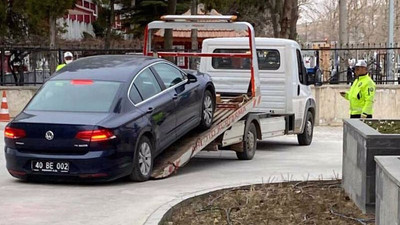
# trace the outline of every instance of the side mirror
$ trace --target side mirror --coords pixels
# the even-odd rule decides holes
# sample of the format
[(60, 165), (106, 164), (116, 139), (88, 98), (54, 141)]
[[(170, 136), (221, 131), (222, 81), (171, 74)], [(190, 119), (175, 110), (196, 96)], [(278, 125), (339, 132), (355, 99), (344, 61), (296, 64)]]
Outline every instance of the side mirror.
[(306, 85), (310, 85), (315, 84), (315, 73), (307, 72), (306, 81)]
[(197, 77), (195, 75), (188, 73), (187, 76), (188, 80), (187, 83), (193, 83), (197, 82)]
[(322, 85), (322, 73), (320, 69), (316, 68), (311, 68), (307, 70), (306, 81), (307, 85), (311, 85), (320, 86)]

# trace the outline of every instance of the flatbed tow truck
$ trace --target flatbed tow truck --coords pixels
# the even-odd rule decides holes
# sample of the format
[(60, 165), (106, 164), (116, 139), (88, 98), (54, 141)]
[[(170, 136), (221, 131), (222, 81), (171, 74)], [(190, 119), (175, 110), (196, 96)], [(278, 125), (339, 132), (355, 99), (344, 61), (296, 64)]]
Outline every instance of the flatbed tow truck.
[[(287, 112), (275, 115), (273, 111), (265, 112), (260, 112), (256, 109), (262, 101), (259, 67), (259, 58), (256, 46), (256, 40), (253, 26), (246, 22), (235, 22), (237, 16), (202, 16), (168, 15), (161, 17), (161, 21), (155, 21), (148, 24), (145, 30), (145, 36), (143, 54), (147, 56), (160, 57), (200, 57), (210, 59), (233, 59), (246, 60), (250, 62), (248, 69), (240, 72), (249, 78), (247, 91), (243, 93), (218, 93), (218, 85), (216, 89), (218, 97), (213, 123), (210, 129), (200, 132), (194, 130), (180, 139), (155, 158), (152, 178), (156, 179), (168, 177), (186, 164), (197, 154), (201, 151), (232, 150), (236, 152), (240, 160), (251, 160), (255, 154), (257, 139), (295, 133), (295, 114)], [(159, 29), (213, 29), (243, 31), (247, 32), (247, 37), (243, 39), (246, 43), (246, 51), (231, 52), (225, 53), (208, 51), (204, 48), (202, 52), (157, 52), (152, 49), (152, 31)], [(312, 114), (311, 127), (302, 126), (300, 135), (309, 134), (311, 128), (311, 139), (314, 121)], [(200, 71), (210, 74), (213, 78), (213, 74), (208, 71)], [(306, 119), (305, 123), (311, 121)]]

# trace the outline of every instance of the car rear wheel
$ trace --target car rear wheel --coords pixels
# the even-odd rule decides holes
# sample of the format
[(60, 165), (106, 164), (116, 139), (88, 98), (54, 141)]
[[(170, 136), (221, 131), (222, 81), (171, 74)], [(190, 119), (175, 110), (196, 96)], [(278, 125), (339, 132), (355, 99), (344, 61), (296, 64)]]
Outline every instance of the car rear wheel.
[(206, 90), (204, 94), (202, 106), (201, 117), (201, 122), (199, 127), (202, 129), (207, 129), (211, 127), (213, 121), (214, 111), (214, 99), (210, 91), (208, 90)]
[(143, 136), (140, 140), (137, 149), (135, 150), (134, 159), (134, 163), (132, 172), (129, 178), (133, 181), (139, 181), (137, 182), (145, 181), (149, 179), (151, 175), (153, 167), (153, 152), (152, 145), (149, 139), (145, 136)]
[(246, 132), (245, 135), (243, 143), (243, 151), (241, 152), (236, 152), (237, 157), (241, 160), (250, 160), (254, 157), (257, 145), (257, 132), (254, 123), (251, 123)]

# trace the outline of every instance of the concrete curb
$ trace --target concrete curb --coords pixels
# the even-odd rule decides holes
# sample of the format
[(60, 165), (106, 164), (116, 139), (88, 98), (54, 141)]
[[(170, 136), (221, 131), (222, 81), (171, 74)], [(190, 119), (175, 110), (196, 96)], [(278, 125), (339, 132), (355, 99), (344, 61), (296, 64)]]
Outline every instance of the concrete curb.
[[(187, 200), (209, 193), (220, 190), (238, 187), (245, 186), (263, 184), (268, 184), (285, 182), (302, 181), (319, 181), (311, 179), (309, 180), (302, 179), (285, 180), (282, 175), (282, 178), (274, 179), (274, 176), (272, 180), (270, 179), (265, 182), (262, 179), (262, 182), (258, 179), (253, 182), (239, 183), (222, 186), (218, 186), (213, 188), (201, 190), (196, 192), (191, 193), (187, 195), (184, 195), (162, 205), (149, 216), (146, 220), (143, 225), (159, 225), (167, 214), (173, 207)], [(338, 178), (333, 176), (329, 178), (319, 179), (322, 180), (330, 180)], [(287, 174), (284, 175), (287, 176)]]
[[(255, 183), (240, 183), (238, 184), (228, 185), (224, 186), (220, 186), (208, 189), (203, 190), (186, 195), (182, 196), (171, 201), (161, 206), (149, 216), (143, 225), (158, 225), (166, 215), (170, 209), (182, 202), (192, 198), (196, 197), (212, 192), (225, 189), (237, 187), (251, 185)], [(279, 181), (275, 181), (277, 182), (270, 182), (273, 183), (279, 183)]]

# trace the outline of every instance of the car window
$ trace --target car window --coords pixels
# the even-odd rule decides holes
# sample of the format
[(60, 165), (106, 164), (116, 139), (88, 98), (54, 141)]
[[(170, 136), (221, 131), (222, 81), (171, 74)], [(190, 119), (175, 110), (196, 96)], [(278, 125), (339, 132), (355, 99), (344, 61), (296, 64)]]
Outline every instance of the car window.
[(129, 97), (134, 104), (136, 104), (142, 101), (142, 98), (139, 93), (135, 85), (133, 85), (130, 90), (129, 95)]
[(299, 80), (301, 84), (306, 84), (306, 76), (307, 74), (304, 63), (303, 62), (303, 58), (300, 51), (298, 50), (296, 51), (297, 55), (297, 60), (298, 68)]
[(85, 80), (55, 80), (53, 81), (48, 81), (32, 100), (27, 107), (27, 110), (54, 111), (79, 112), (109, 112), (112, 104), (120, 87), (121, 83), (116, 82)]
[(154, 69), (160, 77), (166, 88), (172, 87), (173, 86), (183, 81), (185, 79), (184, 78), (181, 71), (177, 69), (170, 65), (164, 63), (160, 63), (153, 66)]
[[(137, 89), (141, 97), (141, 99), (145, 100), (161, 92), (161, 88), (156, 79), (154, 75), (149, 68), (148, 68), (143, 71), (135, 78), (134, 85)], [(132, 87), (131, 90), (133, 89)]]
[[(278, 70), (280, 67), (280, 54), (278, 50), (274, 49), (257, 49), (257, 56), (258, 60), (259, 70)], [(218, 58), (212, 57), (212, 65), (214, 69), (227, 69), (242, 70), (246, 70), (250, 69), (250, 58)], [(247, 53), (250, 51), (247, 49), (216, 49), (213, 53)]]

